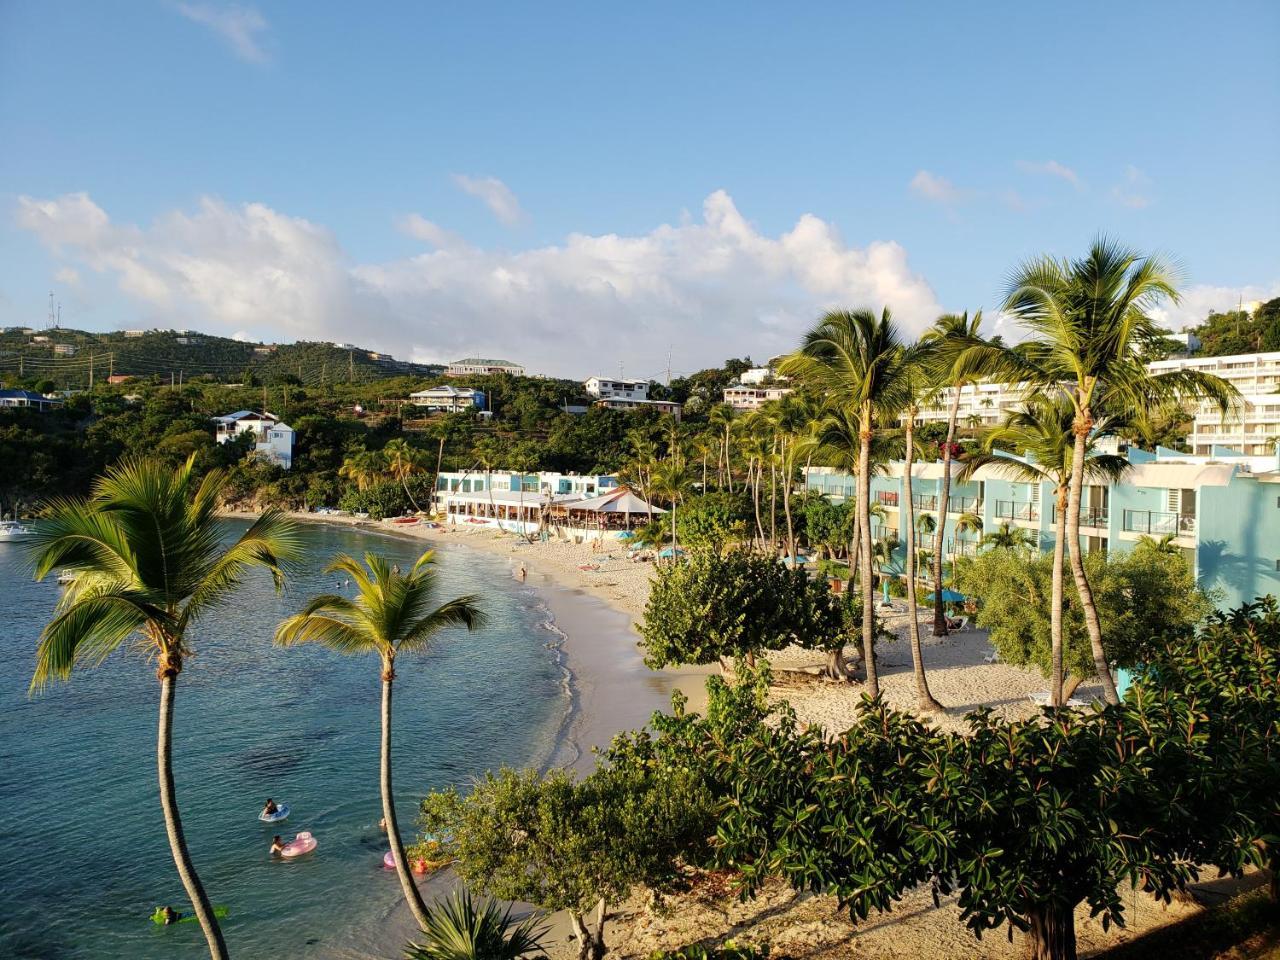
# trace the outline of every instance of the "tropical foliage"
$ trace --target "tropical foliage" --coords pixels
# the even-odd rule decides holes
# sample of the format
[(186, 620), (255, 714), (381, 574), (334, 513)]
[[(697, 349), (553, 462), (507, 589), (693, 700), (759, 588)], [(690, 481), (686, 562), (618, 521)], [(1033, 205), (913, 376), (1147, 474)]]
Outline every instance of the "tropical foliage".
[(515, 960), (535, 956), (545, 956), (543, 944), (549, 930), (536, 913), (521, 920), (513, 919), (511, 905), (504, 909), (492, 900), (477, 902), (467, 890), (456, 891), (445, 901), (429, 907), (420, 942), (411, 945), (405, 953), (406, 960)]

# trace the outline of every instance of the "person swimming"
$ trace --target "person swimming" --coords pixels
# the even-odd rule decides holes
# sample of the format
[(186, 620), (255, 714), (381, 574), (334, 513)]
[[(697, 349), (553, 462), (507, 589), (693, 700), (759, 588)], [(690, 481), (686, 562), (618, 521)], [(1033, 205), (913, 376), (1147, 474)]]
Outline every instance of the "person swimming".
[(178, 922), (181, 918), (181, 914), (170, 906), (166, 905), (156, 911), (163, 919), (163, 925), (169, 925)]
[(275, 856), (281, 855), (283, 853), (285, 846), (281, 836), (275, 835), (270, 848), (270, 855)]
[(271, 816), (277, 813), (279, 809), (273, 799), (268, 798), (262, 812), (262, 816)]

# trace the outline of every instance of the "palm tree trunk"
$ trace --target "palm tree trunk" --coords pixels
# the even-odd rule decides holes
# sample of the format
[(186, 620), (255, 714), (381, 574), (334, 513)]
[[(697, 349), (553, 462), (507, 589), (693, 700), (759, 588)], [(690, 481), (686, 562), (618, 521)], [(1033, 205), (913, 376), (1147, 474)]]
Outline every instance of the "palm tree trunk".
[(420, 509), (409, 489), (407, 482), (407, 474), (402, 473), (400, 478), (406, 495), (414, 509), (415, 513), (420, 512)]
[(933, 558), (934, 600), (934, 624), (933, 629), (935, 637), (947, 635), (948, 631), (942, 593), (943, 589), (943, 574), (942, 551), (949, 501), (950, 479), (950, 467), (962, 386), (957, 386), (949, 413), (946, 443), (943, 450), (943, 473), (938, 508), (938, 525), (935, 532)]
[(906, 556), (908, 621), (918, 708), (922, 712), (941, 712), (942, 707), (930, 692), (924, 667), (920, 636), (917, 602), (915, 536), (912, 468), (914, 457), (914, 413), (908, 409), (905, 418), (904, 498), (905, 524), (907, 532)]
[(1053, 707), (1060, 707), (1064, 704), (1063, 685), (1063, 624), (1062, 611), (1064, 587), (1064, 555), (1066, 535), (1066, 491), (1059, 488), (1055, 500), (1057, 511), (1051, 585), (1051, 659), (1050, 702)]
[(783, 449), (783, 496), (784, 514), (786, 519), (789, 555), (793, 558), (794, 564), (796, 555), (795, 541), (792, 515), (790, 507), (790, 493), (791, 481), (790, 464), (786, 453), (787, 447), (784, 440)]
[(730, 424), (726, 421), (725, 428), (724, 450), (725, 452), (725, 468), (728, 491), (733, 494), (733, 487), (730, 448)]
[(754, 467), (755, 470), (754, 479), (752, 483), (752, 493), (753, 507), (756, 524), (759, 537), (760, 548), (763, 549), (764, 541), (764, 534), (760, 511), (760, 476), (762, 469), (762, 464), (756, 463)]
[(864, 412), (860, 438), (858, 465), (858, 486), (859, 502), (858, 517), (862, 546), (861, 569), (863, 609), (862, 634), (864, 661), (866, 673), (866, 691), (871, 697), (879, 696), (879, 686), (873, 646), (874, 640), (874, 585), (872, 581), (872, 561), (870, 519), (870, 451), (871, 433), (868, 413)]
[(167, 669), (161, 676), (161, 696), (157, 748), (158, 775), (161, 803), (171, 852), (180, 878), (204, 934), (212, 960), (227, 960), (229, 953), (211, 904), (195, 870), (186, 842), (176, 800), (176, 793), (172, 769), (172, 723), (177, 673)]
[(776, 518), (777, 490), (776, 475), (777, 471), (776, 454), (776, 441), (775, 441), (771, 458), (770, 471), (770, 525), (769, 548), (771, 552), (776, 552)]
[(382, 676), (380, 783), (384, 818), (386, 822), (387, 834), (397, 873), (407, 903), (419, 925), (425, 927), (428, 922), (427, 910), (410, 872), (399, 832), (395, 809), (392, 784), (391, 736), (392, 722), (392, 695), (394, 672), (391, 664), (384, 660)]
[(1089, 635), (1095, 670), (1103, 688), (1104, 698), (1108, 704), (1115, 704), (1119, 701), (1102, 643), (1100, 623), (1092, 590), (1088, 581), (1079, 545), (1079, 521), (1087, 440), (1093, 425), (1091, 417), (1086, 409), (1077, 419), (1074, 429), (1075, 433), (1067, 521), (1068, 552), (1086, 626)]

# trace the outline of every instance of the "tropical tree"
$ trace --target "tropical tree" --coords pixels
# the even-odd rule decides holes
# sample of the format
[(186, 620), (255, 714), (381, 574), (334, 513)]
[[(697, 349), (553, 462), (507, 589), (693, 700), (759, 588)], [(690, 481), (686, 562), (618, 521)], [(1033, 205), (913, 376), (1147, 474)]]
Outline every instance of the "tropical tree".
[[(1019, 346), (1013, 368), (1027, 381), (1047, 391), (1065, 394), (1073, 409), (1073, 454), (1067, 509), (1067, 538), (1072, 545), (1079, 542), (1079, 518), (1088, 444), (1099, 418), (1123, 420), (1146, 408), (1195, 399), (1210, 399), (1225, 416), (1239, 397), (1236, 389), (1220, 378), (1194, 369), (1151, 373), (1144, 363), (1146, 349), (1164, 335), (1147, 314), (1163, 302), (1178, 300), (1173, 269), (1155, 256), (1143, 256), (1104, 237), (1097, 239), (1083, 259), (1069, 260), (1045, 256), (1026, 262), (1015, 270), (1003, 307), (1032, 333), (1034, 339)], [(1068, 553), (1093, 650), (1095, 666), (1108, 703), (1119, 701), (1102, 646), (1102, 632), (1093, 596), (1079, 550)]]
[(339, 470), (339, 476), (354, 483), (359, 491), (366, 491), (375, 486), (384, 475), (386, 470), (386, 464), (381, 452), (359, 449), (344, 460)]
[(712, 407), (708, 418), (710, 425), (718, 431), (722, 439), (722, 443), (718, 465), (718, 478), (721, 486), (726, 486), (731, 493), (733, 489), (731, 449), (731, 434), (737, 411), (728, 404), (721, 403)]
[[(1064, 555), (1079, 553), (1079, 539), (1067, 540), (1067, 509), (1074, 451), (1073, 427), (1075, 411), (1067, 397), (1036, 395), (1026, 400), (1022, 409), (1011, 411), (1003, 423), (989, 432), (984, 441), (984, 452), (970, 457), (960, 475), (966, 481), (982, 468), (1016, 481), (1034, 484), (1051, 483), (1055, 507), (1055, 528), (1050, 609), (1052, 617), (1052, 670), (1050, 680), (1051, 706), (1063, 706), (1063, 633)], [(1117, 483), (1131, 465), (1125, 457), (1097, 452), (1091, 438), (1086, 450), (1084, 475), (1092, 482)]]
[(155, 460), (130, 460), (110, 469), (95, 482), (90, 499), (54, 501), (47, 518), (36, 525), (32, 546), (37, 580), (59, 567), (74, 574), (74, 582), (65, 590), (53, 618), (41, 632), (31, 690), (40, 691), (52, 680), (69, 678), (74, 667), (95, 667), (128, 642), (155, 661), (160, 694), (157, 758), (161, 806), (173, 860), (204, 934), (212, 959), (221, 960), (229, 955), (212, 907), (191, 860), (178, 808), (172, 768), (172, 738), (175, 695), (185, 659), (193, 654), (194, 625), (211, 610), (228, 601), (248, 571), (258, 567), (271, 573), (278, 590), (283, 585), (286, 564), (300, 552), (294, 524), (278, 511), (268, 510), (228, 547), (216, 515), (226, 475), (214, 470), (198, 480), (193, 471), (194, 455), (175, 470)]
[(692, 473), (677, 452), (662, 462), (654, 469), (651, 480), (652, 492), (669, 503), (673, 557), (678, 546), (677, 535), (677, 506), (690, 492), (694, 483)]
[(1036, 538), (1032, 533), (1014, 525), (1007, 521), (1000, 523), (996, 529), (983, 535), (980, 541), (980, 545), (999, 549), (1020, 550), (1030, 550), (1037, 547)]
[(1180, 554), (1180, 548), (1175, 544), (1176, 534), (1168, 533), (1163, 535), (1158, 539), (1146, 534), (1139, 536), (1136, 544), (1163, 554), (1176, 555)]
[(807, 334), (801, 347), (782, 361), (778, 370), (815, 389), (828, 402), (845, 408), (844, 418), (857, 424), (857, 503), (862, 546), (861, 567), (863, 610), (862, 625), (867, 692), (874, 697), (880, 691), (873, 652), (874, 587), (872, 581), (872, 549), (869, 508), (873, 442), (877, 429), (886, 426), (904, 406), (911, 386), (906, 375), (908, 359), (889, 310), (885, 308), (879, 316), (868, 310), (830, 312)]
[(467, 595), (437, 603), (438, 589), (433, 550), (423, 553), (406, 575), (399, 572), (385, 558), (366, 552), (363, 564), (348, 555), (338, 555), (326, 570), (348, 575), (357, 588), (356, 599), (325, 593), (312, 598), (301, 612), (283, 621), (276, 630), (275, 642), (283, 647), (315, 642), (346, 655), (375, 654), (380, 658), (382, 687), (380, 782), (384, 817), (393, 858), (406, 901), (424, 930), (431, 919), (410, 873), (398, 827), (392, 788), (391, 720), (396, 660), (403, 654), (423, 652), (438, 633), (453, 626), (473, 630), (483, 626), (484, 618), (477, 596)]
[(385, 445), (382, 452), (389, 473), (401, 483), (406, 495), (416, 512), (420, 509), (410, 490), (408, 483), (408, 477), (422, 472), (424, 465), (422, 452), (411, 446), (404, 438), (394, 438)]
[[(926, 352), (926, 367), (932, 387), (931, 397), (940, 396), (943, 391), (950, 391), (950, 405), (948, 414), (946, 439), (941, 448), (943, 466), (938, 508), (940, 517), (945, 521), (936, 528), (933, 552), (934, 596), (934, 636), (947, 634), (947, 622), (943, 600), (942, 565), (942, 551), (951, 482), (951, 464), (957, 449), (956, 435), (959, 406), (965, 386), (975, 385), (998, 366), (998, 355), (981, 335), (982, 313), (979, 309), (971, 319), (967, 313), (942, 315), (921, 338), (921, 345)], [(982, 418), (974, 416), (970, 418), (970, 427), (980, 425)]]
[(546, 956), (542, 943), (549, 930), (537, 913), (520, 920), (512, 917), (512, 907), (508, 905), (504, 911), (493, 899), (477, 903), (467, 890), (454, 891), (448, 900), (428, 908), (428, 920), (423, 929), (424, 939), (419, 943), (410, 945), (406, 953), (406, 960), (517, 960), (534, 955)]

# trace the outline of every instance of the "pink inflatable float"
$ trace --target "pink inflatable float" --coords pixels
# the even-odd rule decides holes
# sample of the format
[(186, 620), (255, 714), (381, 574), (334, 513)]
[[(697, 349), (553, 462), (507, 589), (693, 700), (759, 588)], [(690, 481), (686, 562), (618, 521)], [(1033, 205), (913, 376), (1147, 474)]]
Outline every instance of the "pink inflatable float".
[(383, 864), (385, 868), (391, 869), (395, 869), (395, 863), (392, 851), (389, 850), (385, 852), (383, 859)]
[(311, 852), (316, 848), (317, 842), (310, 832), (299, 832), (294, 839), (283, 847), (281, 854), (284, 858), (295, 858)]

